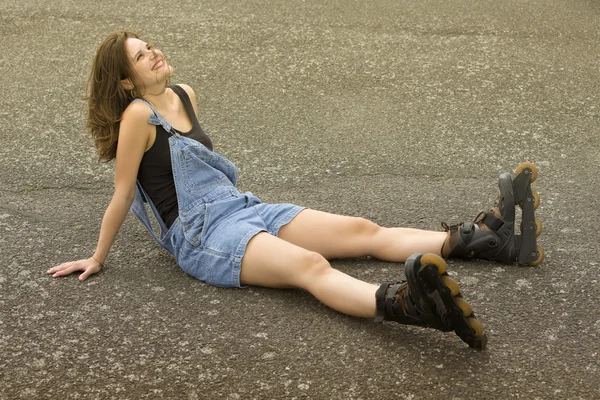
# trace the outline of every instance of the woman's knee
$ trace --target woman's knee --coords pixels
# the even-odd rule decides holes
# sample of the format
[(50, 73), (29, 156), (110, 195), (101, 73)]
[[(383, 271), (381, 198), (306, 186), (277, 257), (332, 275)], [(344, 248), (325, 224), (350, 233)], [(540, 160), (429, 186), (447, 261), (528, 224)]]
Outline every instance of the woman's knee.
[[(329, 272), (332, 268), (328, 260), (318, 253), (310, 251), (306, 251), (299, 261), (298, 270), (299, 274), (298, 278), (300, 282), (310, 281), (316, 279), (320, 276)], [(301, 286), (305, 286), (302, 283)]]
[(376, 234), (380, 231), (381, 227), (377, 224), (365, 218), (361, 217), (353, 217), (352, 220), (350, 230), (352, 233), (358, 236), (372, 236)]

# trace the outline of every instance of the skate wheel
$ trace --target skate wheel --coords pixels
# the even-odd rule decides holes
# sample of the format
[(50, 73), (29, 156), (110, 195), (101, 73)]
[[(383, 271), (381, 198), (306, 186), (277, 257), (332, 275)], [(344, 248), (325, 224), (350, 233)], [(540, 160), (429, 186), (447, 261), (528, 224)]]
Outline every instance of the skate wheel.
[(457, 296), (459, 293), (459, 286), (456, 280), (447, 275), (441, 277), (442, 281), (447, 288), (451, 291), (452, 296)]
[(536, 266), (540, 264), (544, 259), (545, 256), (544, 253), (543, 249), (538, 245), (537, 244), (536, 249), (539, 255), (537, 259), (527, 264), (531, 266)]
[(534, 210), (538, 208), (540, 204), (540, 197), (537, 191), (532, 191), (532, 195), (534, 199)]
[[(535, 221), (536, 229), (536, 237), (538, 237), (541, 235), (543, 228), (541, 221), (537, 218), (535, 218), (534, 223)], [(520, 227), (522, 233), (523, 231), (523, 223), (521, 221)]]
[(514, 174), (519, 175), (523, 170), (527, 168), (531, 170), (530, 182), (533, 183), (537, 178), (537, 169), (532, 163), (528, 162), (524, 162), (520, 164), (519, 164), (516, 169)]
[(461, 297), (455, 297), (454, 300), (457, 305), (462, 311), (465, 317), (467, 317), (472, 314), (472, 306), (466, 301)]
[(536, 237), (539, 237), (541, 235), (542, 231), (542, 225), (541, 221), (537, 218), (535, 218), (536, 230)]
[(447, 265), (443, 258), (435, 254), (431, 253), (425, 253), (421, 258), (421, 265), (425, 266), (426, 265), (431, 264), (436, 266), (438, 271), (438, 274), (443, 275), (446, 271)]
[[(534, 210), (538, 208), (540, 204), (540, 198), (539, 194), (535, 191), (532, 191), (533, 202), (533, 206)], [(524, 203), (522, 199), (520, 202), (519, 200), (519, 206), (522, 210), (523, 209)]]
[(483, 330), (484, 332), (483, 324), (477, 319), (472, 317), (468, 317), (470, 318), (467, 318), (467, 322), (471, 328), (475, 331), (474, 335), (475, 337), (479, 337), (483, 335)]

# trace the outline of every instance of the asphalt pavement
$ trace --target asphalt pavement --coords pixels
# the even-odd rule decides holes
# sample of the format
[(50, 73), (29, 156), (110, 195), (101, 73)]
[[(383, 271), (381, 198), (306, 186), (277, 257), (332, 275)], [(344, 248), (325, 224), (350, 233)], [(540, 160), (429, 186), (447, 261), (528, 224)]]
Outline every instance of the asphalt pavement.
[[(600, 233), (599, 167), (600, 163), (600, 3), (595, 0), (410, 1), (406, 0), (150, 1), (0, 0), (0, 365), (0, 399), (600, 399)], [(99, 43), (111, 30), (131, 29), (157, 44), (176, 68), (173, 82), (190, 84), (197, 93), (200, 122), (217, 149), (240, 167), (239, 186), (270, 202), (291, 202), (330, 212), (366, 217), (382, 225), (441, 230), (440, 222), (468, 221), (491, 205), (496, 195), (498, 175), (528, 160), (540, 171), (534, 187), (542, 199), (536, 214), (544, 226), (539, 241), (547, 258), (538, 268), (482, 262), (449, 260), (449, 268), (488, 332), (488, 350), (472, 351), (455, 334), (346, 317), (329, 309), (299, 290), (217, 289), (186, 276), (132, 216), (128, 216), (102, 272), (81, 283), (74, 276), (54, 280), (44, 273), (50, 266), (93, 254), (101, 218), (112, 194), (113, 164), (98, 164), (90, 137), (85, 132), (84, 90), (91, 61)], [(403, 265), (368, 259), (332, 261), (333, 267), (372, 283), (403, 278)]]

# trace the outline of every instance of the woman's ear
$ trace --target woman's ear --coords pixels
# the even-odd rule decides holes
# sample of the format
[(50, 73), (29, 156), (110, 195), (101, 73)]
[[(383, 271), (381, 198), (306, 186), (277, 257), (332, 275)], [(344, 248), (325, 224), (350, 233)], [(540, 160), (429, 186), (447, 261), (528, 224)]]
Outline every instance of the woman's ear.
[(131, 90), (135, 87), (134, 86), (131, 81), (130, 78), (126, 78), (126, 79), (121, 80), (121, 84), (124, 89), (127, 90)]

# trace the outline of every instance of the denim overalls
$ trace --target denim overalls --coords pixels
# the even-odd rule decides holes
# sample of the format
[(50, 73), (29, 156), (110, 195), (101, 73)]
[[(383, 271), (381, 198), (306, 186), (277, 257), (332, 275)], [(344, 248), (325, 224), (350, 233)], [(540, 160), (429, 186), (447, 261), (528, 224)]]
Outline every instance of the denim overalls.
[[(235, 187), (237, 176), (237, 168), (224, 157), (210, 150), (197, 141), (178, 134), (167, 121), (163, 119), (151, 104), (141, 99), (135, 99), (134, 102), (145, 102), (153, 111), (148, 122), (153, 125), (160, 125), (171, 134), (169, 141), (171, 161), (179, 211), (179, 216), (168, 230), (156, 208), (138, 181), (135, 197), (131, 210), (161, 246), (175, 256), (178, 264), (184, 272), (210, 284), (223, 287), (241, 287), (239, 278), (241, 261), (249, 240), (259, 232), (266, 231), (276, 236), (280, 228), (292, 220), (303, 208), (292, 204), (264, 204), (250, 192), (242, 193)], [(144, 203), (148, 205), (160, 228), (158, 235), (153, 228)]]

